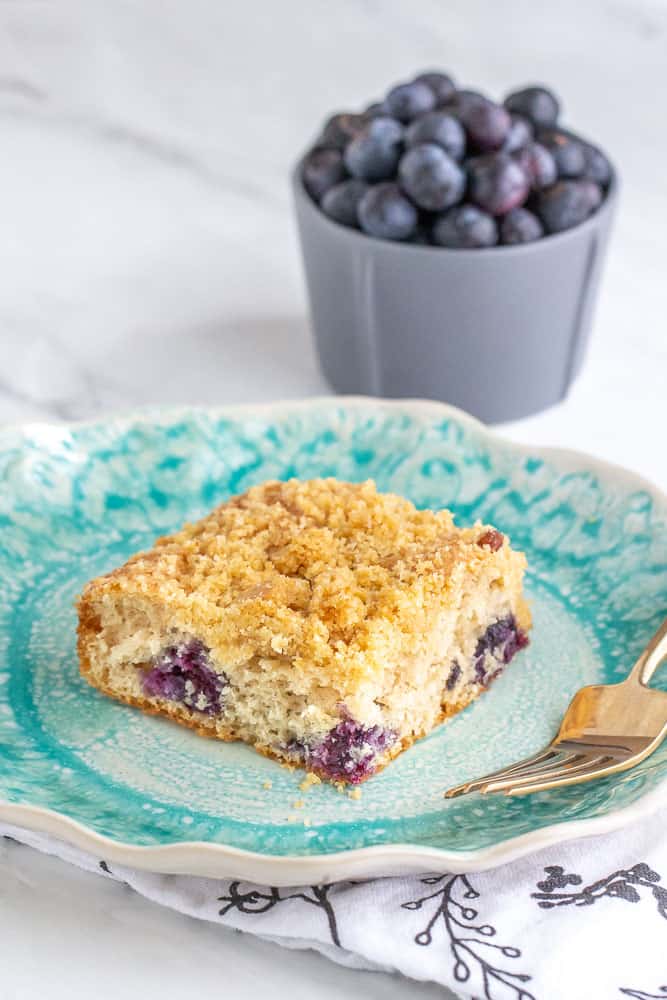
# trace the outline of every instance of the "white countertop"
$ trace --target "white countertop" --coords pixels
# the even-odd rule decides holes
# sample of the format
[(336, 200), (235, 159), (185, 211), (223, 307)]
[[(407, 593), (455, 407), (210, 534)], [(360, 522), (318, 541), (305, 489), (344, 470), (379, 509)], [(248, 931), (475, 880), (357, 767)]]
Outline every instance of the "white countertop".
[[(5, 2), (0, 12), (0, 421), (79, 418), (149, 403), (221, 403), (286, 398), (327, 393), (312, 350), (287, 181), (288, 167), (328, 111), (361, 105), (397, 80), (427, 66), (449, 67), (459, 80), (495, 94), (526, 82), (549, 80), (563, 95), (567, 121), (609, 150), (622, 175), (622, 194), (588, 362), (567, 403), (504, 430), (518, 439), (585, 450), (628, 466), (667, 489), (667, 450), (664, 445), (666, 372), (667, 138), (658, 98), (667, 92), (667, 3), (663, 0), (564, 0), (548, 8), (525, 0), (494, 4), (483, 0), (341, 1), (249, 0), (245, 4), (140, 0), (130, 3), (52, 5)], [(0, 999), (41, 997), (47, 981), (49, 998), (180, 997), (195, 987), (198, 997), (218, 996), (221, 982), (238, 997), (258, 995), (264, 981), (278, 998), (434, 997), (442, 991), (387, 976), (354, 972), (165, 912), (114, 885), (12, 844), (0, 845), (0, 922), (2, 928)]]

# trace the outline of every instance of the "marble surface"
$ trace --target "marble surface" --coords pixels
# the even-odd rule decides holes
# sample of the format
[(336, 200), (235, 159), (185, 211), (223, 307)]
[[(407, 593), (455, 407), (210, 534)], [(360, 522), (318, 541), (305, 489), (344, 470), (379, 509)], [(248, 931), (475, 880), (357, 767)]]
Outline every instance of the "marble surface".
[[(567, 403), (503, 430), (517, 439), (586, 450), (630, 467), (667, 489), (667, 453), (664, 448), (667, 296), (663, 273), (667, 250), (667, 131), (661, 125), (659, 95), (667, 92), (667, 3), (663, 0), (564, 0), (548, 7), (523, 0), (495, 4), (481, 0), (364, 0), (216, 3), (212, 0), (126, 0), (53, 4), (5, 0), (0, 13), (0, 421), (81, 418), (149, 403), (217, 403), (294, 397), (327, 393), (311, 344), (287, 179), (288, 167), (329, 109), (357, 106), (416, 69), (441, 64), (467, 83), (497, 94), (526, 81), (550, 80), (564, 96), (566, 120), (610, 150), (622, 176), (622, 196), (588, 362)], [(435, 988), (337, 968), (316, 956), (299, 956), (164, 912), (109, 884), (12, 845), (0, 848), (0, 918), (3, 928), (1, 1000), (41, 995), (46, 975), (51, 997), (141, 995), (182, 996), (197, 966), (198, 996), (217, 995), (221, 978), (240, 997), (253, 995), (264, 975), (277, 997), (436, 996)], [(157, 962), (162, 963), (159, 985), (152, 977)]]

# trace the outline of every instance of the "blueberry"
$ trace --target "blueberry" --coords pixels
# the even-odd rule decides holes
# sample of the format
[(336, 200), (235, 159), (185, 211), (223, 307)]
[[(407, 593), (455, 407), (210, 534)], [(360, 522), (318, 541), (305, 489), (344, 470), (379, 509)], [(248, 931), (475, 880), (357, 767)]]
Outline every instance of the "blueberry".
[(547, 233), (556, 233), (571, 228), (580, 224), (588, 217), (592, 210), (591, 199), (591, 193), (582, 183), (575, 181), (560, 181), (539, 194), (536, 200), (536, 209)]
[(423, 82), (414, 81), (414, 82), (395, 86), (387, 95), (386, 102), (391, 114), (402, 122), (408, 122), (419, 115), (431, 110), (435, 107), (436, 99), (432, 89)]
[(541, 129), (537, 136), (538, 142), (547, 148), (555, 159), (559, 178), (577, 178), (583, 174), (586, 166), (586, 160), (583, 143), (576, 139), (556, 129)]
[(376, 768), (378, 760), (396, 740), (396, 734), (392, 731), (376, 726), (365, 727), (350, 718), (344, 718), (320, 740), (306, 749), (305, 757), (308, 766), (334, 780), (341, 780), (356, 784), (370, 776)]
[(344, 154), (344, 161), (349, 173), (356, 177), (370, 181), (374, 181), (386, 179), (394, 175), (402, 150), (403, 128), (395, 119), (388, 117), (376, 117), (367, 122), (363, 129), (348, 145)]
[(370, 104), (361, 115), (366, 122), (375, 117), (391, 117), (386, 101), (380, 101)]
[(527, 146), (534, 139), (534, 130), (532, 125), (528, 119), (516, 114), (512, 114), (510, 127), (502, 147), (503, 151), (513, 153)]
[(500, 224), (500, 236), (502, 244), (511, 245), (535, 241), (544, 235), (542, 224), (536, 215), (524, 208), (516, 208), (504, 216)]
[(462, 159), (465, 153), (466, 139), (464, 128), (458, 119), (443, 111), (435, 110), (421, 116), (410, 124), (405, 133), (406, 145), (410, 147), (424, 143), (434, 143), (442, 147), (453, 159), (458, 160)]
[(508, 664), (521, 649), (528, 645), (529, 641), (528, 637), (518, 626), (513, 616), (511, 615), (497, 621), (490, 625), (479, 639), (474, 653), (475, 673), (475, 679), (480, 683), (486, 683), (493, 678), (487, 676), (486, 667), (486, 656), (490, 655), (501, 664)]
[(441, 211), (451, 206), (460, 200), (465, 188), (465, 175), (462, 169), (441, 147), (431, 143), (423, 143), (407, 151), (399, 162), (399, 177), (401, 185), (412, 200), (421, 208), (431, 211)]
[(583, 144), (584, 156), (584, 166), (583, 177), (605, 187), (610, 183), (612, 171), (610, 162), (601, 150), (594, 146), (589, 144)]
[(529, 178), (533, 189), (540, 190), (555, 183), (559, 174), (554, 157), (544, 146), (536, 142), (532, 142), (515, 153), (514, 157)]
[(431, 238), (431, 227), (430, 222), (424, 220), (419, 220), (416, 228), (409, 241), (411, 243), (424, 246), (431, 246), (433, 242)]
[(530, 181), (522, 168), (510, 154), (500, 152), (476, 158), (469, 163), (469, 177), (470, 199), (481, 208), (493, 215), (504, 215), (512, 209), (521, 205), (527, 198), (530, 187)]
[(326, 191), (344, 179), (346, 175), (342, 154), (336, 149), (322, 149), (318, 148), (310, 152), (303, 161), (302, 170), (302, 179), (307, 191), (315, 201), (319, 201)]
[(560, 105), (556, 96), (549, 90), (540, 86), (532, 86), (510, 93), (505, 99), (504, 104), (507, 110), (524, 116), (530, 120), (537, 126), (549, 126), (555, 124), (560, 112)]
[(461, 676), (461, 666), (456, 662), (454, 662), (451, 667), (446, 681), (445, 688), (448, 691), (453, 690)]
[(460, 119), (465, 129), (471, 145), (479, 152), (491, 152), (499, 149), (503, 146), (511, 127), (511, 117), (506, 109), (490, 101), (472, 101), (460, 111)]
[(588, 199), (591, 212), (595, 211), (600, 205), (603, 199), (603, 192), (601, 187), (593, 181), (583, 178), (578, 182), (584, 194)]
[(358, 216), (361, 227), (367, 234), (381, 239), (402, 240), (409, 238), (416, 231), (418, 215), (414, 206), (395, 183), (384, 182), (371, 187), (360, 200), (358, 208)]
[(166, 647), (153, 660), (150, 668), (142, 673), (142, 687), (146, 695), (183, 703), (189, 708), (211, 716), (221, 713), (224, 689), (229, 684), (226, 675), (217, 673), (211, 666), (209, 658), (209, 650), (196, 640), (190, 640), (181, 644)]
[(487, 96), (478, 91), (470, 89), (462, 89), (456, 91), (449, 104), (452, 107), (459, 113), (463, 112), (473, 105), (490, 101)]
[(348, 143), (366, 124), (366, 120), (363, 115), (348, 113), (338, 113), (331, 116), (327, 121), (318, 142), (320, 146), (337, 149), (342, 151)]
[(353, 178), (344, 181), (329, 189), (322, 198), (321, 205), (323, 211), (328, 217), (341, 224), (350, 227), (358, 227), (358, 216), (357, 212), (359, 202), (368, 189), (367, 183), (359, 179)]
[(480, 248), (494, 246), (498, 241), (498, 232), (496, 223), (493, 217), (471, 204), (462, 204), (451, 209), (436, 219), (432, 232), (433, 242), (441, 246), (451, 248)]
[(420, 74), (415, 78), (415, 82), (424, 84), (430, 88), (434, 95), (437, 104), (440, 105), (447, 103), (453, 96), (456, 90), (455, 84), (450, 76), (444, 73), (436, 71), (428, 71)]

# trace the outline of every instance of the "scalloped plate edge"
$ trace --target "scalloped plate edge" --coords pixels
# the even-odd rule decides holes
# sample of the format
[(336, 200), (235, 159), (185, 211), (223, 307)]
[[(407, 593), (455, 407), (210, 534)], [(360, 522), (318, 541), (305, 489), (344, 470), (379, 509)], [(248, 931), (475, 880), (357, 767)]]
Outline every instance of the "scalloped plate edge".
[[(55, 810), (0, 801), (0, 820), (21, 829), (48, 835), (113, 863), (162, 874), (181, 874), (217, 878), (233, 877), (257, 883), (281, 886), (428, 872), (460, 873), (490, 869), (564, 841), (612, 832), (651, 814), (667, 801), (667, 778), (628, 806), (594, 818), (562, 821), (475, 851), (466, 852), (404, 844), (374, 846), (315, 856), (264, 854), (212, 843), (187, 841), (156, 847), (137, 846), (109, 838)], [(23, 437), (40, 429), (65, 431), (79, 427), (171, 420), (197, 412), (234, 419), (244, 415), (284, 414), (329, 406), (359, 409), (367, 407), (408, 412), (412, 416), (452, 418), (493, 442), (499, 442), (518, 453), (541, 455), (564, 467), (599, 471), (603, 476), (629, 483), (650, 493), (667, 511), (667, 496), (652, 483), (628, 469), (574, 450), (520, 444), (498, 434), (465, 412), (447, 404), (419, 399), (393, 400), (360, 396), (326, 396), (297, 400), (215, 407), (190, 406), (147, 408), (90, 420), (60, 423), (43, 421), (3, 426), (0, 439), (19, 432)]]
[(160, 874), (177, 874), (214, 878), (234, 878), (263, 885), (288, 886), (303, 884), (323, 884), (355, 879), (429, 873), (466, 873), (491, 869), (563, 842), (614, 832), (655, 812), (664, 802), (667, 782), (663, 782), (636, 802), (605, 816), (569, 821), (548, 826), (477, 851), (463, 852), (405, 844), (375, 846), (317, 856), (285, 856), (265, 855), (219, 844), (191, 841), (156, 847), (135, 846), (109, 838), (62, 814), (45, 808), (0, 802), (0, 819), (18, 828), (47, 835), (111, 863)]

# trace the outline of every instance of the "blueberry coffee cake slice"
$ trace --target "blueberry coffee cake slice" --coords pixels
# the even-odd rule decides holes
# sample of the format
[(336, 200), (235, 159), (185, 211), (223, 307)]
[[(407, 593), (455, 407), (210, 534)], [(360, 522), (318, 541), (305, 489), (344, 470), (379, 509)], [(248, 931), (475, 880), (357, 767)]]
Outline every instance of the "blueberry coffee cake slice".
[(82, 674), (100, 691), (149, 712), (161, 714), (220, 740), (243, 740), (261, 752), (336, 782), (360, 783), (421, 736), (477, 698), (526, 643), (530, 617), (521, 593), (525, 559), (496, 528), (480, 524), (459, 530), (448, 511), (419, 510), (400, 496), (379, 493), (371, 480), (359, 485), (321, 478), (313, 481), (268, 482), (224, 503), (200, 521), (157, 541), (151, 550), (134, 556), (120, 568), (88, 583), (79, 599), (79, 654)]

